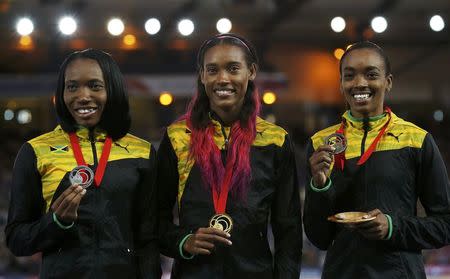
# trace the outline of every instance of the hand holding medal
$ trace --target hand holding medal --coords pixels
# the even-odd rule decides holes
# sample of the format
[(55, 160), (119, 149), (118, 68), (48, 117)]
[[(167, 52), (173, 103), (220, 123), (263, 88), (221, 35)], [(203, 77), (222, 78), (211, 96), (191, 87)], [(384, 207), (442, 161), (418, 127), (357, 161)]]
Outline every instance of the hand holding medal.
[(78, 139), (75, 133), (70, 133), (69, 136), (73, 152), (78, 165), (69, 174), (69, 180), (72, 185), (60, 195), (51, 206), (52, 211), (56, 214), (57, 218), (61, 221), (70, 223), (77, 219), (77, 212), (81, 199), (86, 194), (86, 189), (95, 182), (95, 186), (99, 187), (102, 180), (111, 148), (112, 141), (110, 137), (106, 138), (100, 161), (95, 174), (85, 161), (82, 154)]
[(230, 162), (228, 162), (226, 167), (224, 179), (222, 181), (220, 193), (216, 190), (218, 187), (212, 187), (213, 201), (216, 214), (212, 216), (209, 222), (209, 228), (199, 228), (196, 233), (190, 236), (183, 246), (183, 249), (191, 255), (196, 255), (198, 254), (207, 255), (211, 254), (215, 247), (216, 243), (221, 243), (228, 246), (232, 245), (232, 242), (228, 239), (231, 237), (230, 233), (233, 227), (233, 219), (227, 214), (225, 212), (227, 200), (232, 174), (232, 166)]
[(78, 216), (77, 213), (80, 202), (83, 196), (85, 195), (86, 191), (82, 186), (74, 184), (70, 186), (55, 200), (51, 206), (51, 210), (55, 213), (58, 219), (59, 220), (66, 223), (70, 223), (76, 220)]
[(333, 156), (335, 149), (333, 146), (325, 144), (317, 148), (309, 159), (310, 166), (311, 170), (314, 187), (319, 188), (323, 188), (325, 185), (330, 173), (332, 163), (334, 159)]
[(183, 246), (183, 250), (192, 255), (210, 255), (214, 250), (216, 245), (219, 243), (223, 245), (230, 246), (232, 245), (232, 242), (228, 239), (232, 236), (228, 233), (221, 229), (212, 227), (206, 228), (200, 228), (193, 234), (187, 239)]

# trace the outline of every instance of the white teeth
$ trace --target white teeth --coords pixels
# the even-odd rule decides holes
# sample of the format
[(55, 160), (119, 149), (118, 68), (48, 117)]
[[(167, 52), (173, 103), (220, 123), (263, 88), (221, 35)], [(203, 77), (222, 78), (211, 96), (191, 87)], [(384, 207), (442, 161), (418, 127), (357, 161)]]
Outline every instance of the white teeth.
[(81, 114), (85, 114), (92, 113), (96, 111), (96, 109), (92, 108), (88, 108), (90, 109), (77, 109), (77, 112)]
[(216, 90), (215, 93), (220, 96), (229, 96), (233, 94), (233, 91), (231, 90)]
[(370, 95), (371, 94), (357, 94), (353, 95), (354, 98), (359, 101), (365, 100), (369, 99)]

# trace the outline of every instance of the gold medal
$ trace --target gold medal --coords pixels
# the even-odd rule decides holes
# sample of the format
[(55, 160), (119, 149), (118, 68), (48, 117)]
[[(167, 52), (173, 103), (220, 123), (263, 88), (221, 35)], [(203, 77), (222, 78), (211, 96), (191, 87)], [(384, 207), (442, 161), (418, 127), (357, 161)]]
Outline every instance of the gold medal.
[(220, 214), (216, 214), (210, 219), (209, 226), (214, 228), (219, 229), (228, 233), (230, 233), (233, 227), (233, 223), (232, 218), (228, 215), (224, 213)]

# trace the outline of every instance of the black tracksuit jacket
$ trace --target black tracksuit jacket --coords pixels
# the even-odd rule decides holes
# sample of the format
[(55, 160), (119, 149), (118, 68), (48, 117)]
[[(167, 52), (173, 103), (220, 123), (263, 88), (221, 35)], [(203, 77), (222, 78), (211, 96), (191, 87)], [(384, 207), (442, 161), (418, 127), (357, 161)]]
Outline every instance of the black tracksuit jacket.
[[(319, 248), (327, 251), (322, 278), (356, 279), (385, 278), (426, 278), (424, 268), (421, 250), (441, 247), (450, 244), (450, 187), (445, 166), (438, 149), (431, 135), (413, 124), (398, 117), (392, 113), (392, 119), (371, 157), (361, 166), (355, 165), (361, 155), (370, 145), (388, 119), (388, 115), (370, 122), (371, 128), (368, 132), (364, 131), (362, 122), (353, 118), (347, 111), (342, 117), (345, 124), (345, 135), (347, 139), (346, 161), (344, 171), (334, 168), (331, 174), (331, 186), (327, 191), (315, 192), (312, 187), (307, 186), (304, 213), (305, 231), (309, 239)], [(392, 235), (390, 239), (376, 241), (365, 239), (355, 231), (348, 230), (338, 224), (327, 221), (327, 217), (339, 212), (350, 211), (369, 211), (377, 208), (392, 218)], [(339, 129), (340, 124), (318, 131), (311, 139), (307, 159), (311, 156), (312, 152), (324, 143), (324, 138)], [(427, 217), (418, 217), (416, 207), (419, 198), (426, 212)], [(311, 174), (308, 170), (307, 182), (310, 186)]]
[[(162, 253), (175, 258), (172, 274), (172, 279), (203, 278), (214, 279), (218, 278), (299, 279), (302, 241), (301, 210), (293, 149), (287, 133), (281, 128), (258, 118), (256, 125), (257, 134), (250, 151), (251, 169), (252, 173), (251, 184), (245, 201), (236, 200), (231, 193), (228, 197), (226, 211), (233, 219), (234, 225), (231, 235), (232, 247), (216, 247), (212, 255), (204, 256), (198, 255), (189, 260), (181, 258), (179, 248), (180, 242), (188, 234), (194, 232), (200, 227), (208, 227), (210, 218), (215, 214), (211, 190), (203, 184), (198, 166), (192, 160), (188, 161), (190, 131), (183, 120), (168, 127), (167, 132), (158, 150), (158, 177), (157, 181), (160, 210), (160, 240)], [(215, 128), (214, 140), (225, 158), (225, 139), (229, 134), (229, 128), (222, 125), (219, 121), (211, 120)], [(269, 213), (274, 237), (275, 255), (271, 254), (267, 235), (268, 229)], [(172, 209), (176, 203), (179, 214), (179, 226), (173, 223)]]
[[(53, 201), (70, 185), (68, 174), (77, 164), (72, 151), (68, 135), (58, 126), (55, 130), (33, 139), (24, 144), (18, 154), (14, 167), (8, 223), (5, 229), (7, 246), (17, 256), (28, 256), (38, 252), (42, 252), (41, 278), (159, 278), (160, 272), (159, 253), (157, 247), (156, 193), (154, 191), (155, 149), (147, 142), (129, 134), (113, 143), (103, 179), (99, 188), (91, 185), (82, 199), (78, 209), (78, 218), (72, 228), (65, 230), (60, 228), (53, 220), (50, 208)], [(89, 133), (86, 128), (80, 128), (77, 132), (84, 159), (94, 170), (101, 155), (106, 135), (98, 130)]]

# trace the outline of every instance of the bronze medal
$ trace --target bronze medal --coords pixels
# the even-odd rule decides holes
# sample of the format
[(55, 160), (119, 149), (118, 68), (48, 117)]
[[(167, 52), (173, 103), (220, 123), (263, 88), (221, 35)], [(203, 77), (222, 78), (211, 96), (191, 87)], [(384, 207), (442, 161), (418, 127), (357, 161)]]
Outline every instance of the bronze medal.
[(347, 146), (347, 144), (346, 139), (344, 135), (340, 133), (333, 133), (325, 138), (325, 144), (326, 144), (335, 148), (334, 152), (331, 153), (335, 154), (339, 154), (345, 151)]

